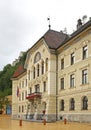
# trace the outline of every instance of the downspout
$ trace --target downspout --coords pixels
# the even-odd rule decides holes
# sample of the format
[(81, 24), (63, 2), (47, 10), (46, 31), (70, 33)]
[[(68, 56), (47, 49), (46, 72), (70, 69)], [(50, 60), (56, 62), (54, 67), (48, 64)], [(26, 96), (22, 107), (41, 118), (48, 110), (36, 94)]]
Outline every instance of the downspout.
[(56, 122), (58, 119), (58, 56), (56, 51)]

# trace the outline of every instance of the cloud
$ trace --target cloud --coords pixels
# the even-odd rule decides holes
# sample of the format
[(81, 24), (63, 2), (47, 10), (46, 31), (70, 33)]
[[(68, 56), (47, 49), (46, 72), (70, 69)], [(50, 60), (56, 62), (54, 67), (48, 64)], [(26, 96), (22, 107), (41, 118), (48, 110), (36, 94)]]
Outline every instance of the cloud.
[(18, 8), (21, 6), (16, 6), (16, 4), (14, 8), (14, 3), (9, 3), (12, 5), (7, 4), (9, 5), (9, 7), (4, 4), (3, 3), (3, 7), (0, 8), (0, 20), (1, 18), (0, 23), (0, 53), (3, 55), (9, 55), (20, 48), (22, 48), (22, 45), (24, 41), (29, 34), (30, 33), (31, 35), (33, 28), (34, 30), (34, 24), (35, 24), (31, 16), (31, 18), (30, 18), (26, 16), (27, 15), (23, 14), (24, 13), (20, 11), (23, 9), (20, 8), (20, 10)]
[(38, 22), (32, 17), (33, 16), (29, 17), (26, 15), (26, 11), (24, 14), (24, 10), (23, 6), (17, 5), (18, 0), (15, 4), (15, 1), (13, 0), (8, 0), (8, 2), (4, 0), (4, 1), (0, 3), (0, 60), (3, 62), (0, 64), (0, 68), (5, 65), (11, 62), (12, 60), (12, 63), (15, 59), (15, 57), (18, 58), (20, 51), (25, 50), (23, 49), (28, 49), (28, 43), (31, 46), (29, 43), (29, 34), (31, 38), (31, 36), (34, 28), (36, 28), (36, 23), (34, 21)]
[[(88, 15), (90, 15), (90, 0), (85, 1), (79, 0), (81, 1), (75, 0), (77, 1), (69, 0), (71, 1), (63, 0), (45, 0), (47, 1), (39, 0), (0, 0), (0, 60), (2, 61), (0, 64), (0, 66), (5, 65), (10, 62), (14, 60), (16, 58), (18, 58), (20, 51), (25, 51), (33, 45), (48, 29), (48, 24), (47, 17), (49, 17), (50, 15), (51, 21), (50, 21), (52, 29), (60, 31), (67, 27), (67, 30), (73, 29), (74, 24), (76, 28), (76, 22), (79, 17), (79, 15), (81, 16), (85, 14)], [(75, 22), (74, 20), (75, 18)]]

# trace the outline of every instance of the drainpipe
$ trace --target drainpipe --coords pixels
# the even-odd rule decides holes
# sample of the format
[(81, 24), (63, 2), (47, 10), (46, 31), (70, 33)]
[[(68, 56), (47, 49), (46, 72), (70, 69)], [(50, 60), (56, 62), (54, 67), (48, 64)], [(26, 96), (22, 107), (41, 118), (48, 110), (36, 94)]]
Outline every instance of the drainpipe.
[(58, 119), (58, 95), (57, 97), (58, 93), (58, 56), (56, 51), (56, 122)]

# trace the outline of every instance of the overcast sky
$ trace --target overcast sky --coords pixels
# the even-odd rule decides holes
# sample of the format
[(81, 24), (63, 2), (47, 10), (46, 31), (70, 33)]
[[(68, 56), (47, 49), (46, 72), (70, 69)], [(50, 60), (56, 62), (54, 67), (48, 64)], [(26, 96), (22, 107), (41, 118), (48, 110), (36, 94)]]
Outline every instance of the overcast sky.
[(38, 39), (45, 34), (45, 33), (48, 29), (48, 23), (47, 18), (50, 16), (51, 29), (58, 31), (64, 30), (65, 26), (67, 29), (67, 33), (72, 33), (72, 31), (76, 29), (77, 20), (85, 15), (89, 16), (88, 17), (87, 19), (89, 19), (90, 16), (91, 18), (91, 3), (90, 5), (91, 0), (0, 0), (0, 70), (2, 70), (4, 66), (8, 64), (9, 63), (11, 64), (17, 57), (18, 59), (19, 53), (22, 51), (26, 51), (29, 47), (30, 49), (32, 45), (37, 42)]

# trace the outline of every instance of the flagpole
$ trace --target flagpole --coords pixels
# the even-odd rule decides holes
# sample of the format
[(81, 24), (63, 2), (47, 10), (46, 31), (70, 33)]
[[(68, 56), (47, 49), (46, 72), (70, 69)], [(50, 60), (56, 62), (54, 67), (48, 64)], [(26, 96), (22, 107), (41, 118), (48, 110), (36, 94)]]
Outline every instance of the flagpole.
[(49, 25), (48, 26), (50, 31), (51, 27), (50, 22), (50, 17), (48, 17), (47, 20), (49, 21)]

